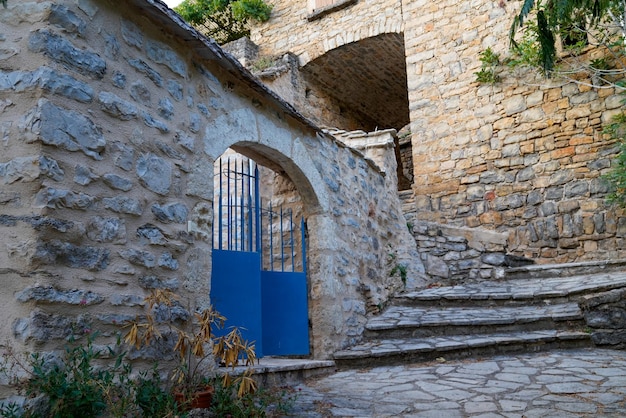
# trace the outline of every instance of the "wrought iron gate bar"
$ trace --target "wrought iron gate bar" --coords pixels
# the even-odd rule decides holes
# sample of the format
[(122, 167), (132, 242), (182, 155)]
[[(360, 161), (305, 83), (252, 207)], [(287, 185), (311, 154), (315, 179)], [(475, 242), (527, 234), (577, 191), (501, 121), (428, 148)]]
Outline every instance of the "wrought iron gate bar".
[[(271, 271), (287, 271), (296, 272), (296, 263), (302, 262), (303, 269), (306, 262), (304, 248), (300, 249), (296, 247), (295, 230), (301, 228), (301, 239), (305, 238), (304, 231), (305, 226), (303, 218), (299, 225), (295, 223), (293, 209), (280, 206), (276, 208), (270, 200), (267, 209), (263, 209), (263, 203), (260, 193), (260, 182), (259, 167), (251, 160), (220, 160), (216, 188), (217, 201), (215, 211), (217, 218), (214, 224), (213, 245), (215, 249), (239, 252), (259, 252), (263, 269)], [(263, 220), (266, 215), (267, 225)]]

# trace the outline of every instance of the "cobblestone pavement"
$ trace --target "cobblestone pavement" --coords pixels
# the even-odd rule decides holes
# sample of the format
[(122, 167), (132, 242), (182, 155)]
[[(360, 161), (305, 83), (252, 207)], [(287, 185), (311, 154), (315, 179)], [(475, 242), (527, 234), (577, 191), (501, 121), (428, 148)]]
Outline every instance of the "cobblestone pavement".
[(446, 361), (440, 358), (437, 362), (345, 370), (322, 377), (313, 378), (295, 387), (297, 393), (293, 413), (297, 417), (481, 417), (485, 418), (498, 417), (626, 417), (626, 351), (591, 349), (581, 349), (496, 357), (479, 360), (464, 360)]

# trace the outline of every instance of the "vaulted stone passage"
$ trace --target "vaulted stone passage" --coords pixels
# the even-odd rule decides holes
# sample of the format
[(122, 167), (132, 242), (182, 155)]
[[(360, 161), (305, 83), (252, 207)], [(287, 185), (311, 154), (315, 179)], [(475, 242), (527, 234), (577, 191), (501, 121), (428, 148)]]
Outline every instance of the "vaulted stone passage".
[(343, 109), (348, 109), (361, 119), (355, 122), (365, 131), (392, 128), (398, 130), (409, 123), (409, 116), (404, 39), (402, 33), (387, 33), (344, 45), (330, 51), (308, 63), (301, 70), (304, 78), (313, 86), (323, 91), (344, 105)]

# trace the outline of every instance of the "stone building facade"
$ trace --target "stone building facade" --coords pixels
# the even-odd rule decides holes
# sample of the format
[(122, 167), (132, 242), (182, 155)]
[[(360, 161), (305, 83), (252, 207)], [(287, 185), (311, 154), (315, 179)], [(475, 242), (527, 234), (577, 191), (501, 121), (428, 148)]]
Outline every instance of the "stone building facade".
[[(506, 253), (544, 263), (626, 258), (626, 218), (623, 210), (606, 204), (607, 186), (600, 175), (607, 173), (618, 148), (601, 130), (623, 108), (622, 96), (606, 86), (595, 88), (583, 76), (573, 80), (547, 80), (522, 71), (499, 67), (500, 82), (488, 86), (476, 82), (475, 72), (480, 70), (479, 54), (489, 47), (503, 58), (508, 55), (508, 31), (513, 18), (518, 11), (521, 1), (431, 1), (421, 0), (336, 2), (330, 10), (311, 10), (304, 1), (275, 0), (272, 19), (253, 28), (251, 40), (259, 46), (260, 54), (275, 56), (292, 54), (301, 74), (291, 91), (322, 91), (341, 107), (359, 100), (364, 117), (349, 115), (350, 121), (330, 117), (326, 123), (348, 130), (354, 125), (401, 130), (405, 113), (410, 124), (413, 176), (411, 217), (425, 230), (460, 228), (462, 236), (472, 229), (506, 235), (506, 242), (495, 245)], [(295, 98), (285, 95), (300, 111), (323, 124), (323, 105), (308, 107), (302, 95)], [(390, 117), (377, 109), (391, 105), (400, 117)], [(403, 56), (402, 63), (389, 68), (390, 56)], [(291, 80), (282, 80), (275, 89), (280, 93)], [(425, 259), (433, 255), (426, 247), (419, 248)], [(404, 83), (404, 96), (396, 90), (399, 79)], [(373, 96), (363, 95), (362, 90), (372, 90)], [(489, 242), (475, 248), (492, 246)], [(333, 84), (328, 78), (341, 80)], [(381, 97), (381, 89), (389, 93)]]
[[(395, 192), (395, 169), (385, 173), (367, 156), (324, 133), (253, 78), (242, 66), (213, 42), (202, 37), (159, 1), (126, 1), (122, 7), (110, 0), (9, 1), (6, 8), (0, 8), (0, 184), (0, 279), (4, 287), (0, 300), (2, 346), (7, 344), (18, 351), (52, 351), (60, 349), (71, 336), (79, 338), (96, 330), (113, 340), (122, 323), (141, 312), (144, 296), (154, 287), (175, 290), (194, 309), (210, 305), (212, 258), (211, 248), (214, 163), (229, 147), (288, 178), (300, 195), (308, 230), (308, 297), (312, 358), (325, 358), (359, 338), (369, 310), (403, 284), (389, 273), (387, 258), (390, 248), (397, 252), (398, 260), (411, 266), (419, 277), (421, 268)], [(136, 353), (139, 358), (160, 357), (163, 353)], [(383, 144), (380, 152), (394, 153)]]

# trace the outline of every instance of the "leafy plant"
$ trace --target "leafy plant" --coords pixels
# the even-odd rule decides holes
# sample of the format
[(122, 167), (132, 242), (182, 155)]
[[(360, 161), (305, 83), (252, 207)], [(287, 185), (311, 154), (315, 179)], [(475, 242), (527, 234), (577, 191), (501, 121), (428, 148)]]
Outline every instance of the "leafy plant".
[(135, 385), (135, 402), (145, 417), (166, 417), (176, 413), (178, 408), (170, 391), (164, 390), (156, 363), (150, 371), (141, 373)]
[(215, 381), (215, 392), (211, 408), (211, 412), (220, 417), (246, 418), (251, 417), (282, 416), (288, 416), (293, 407), (296, 398), (292, 391), (282, 388), (260, 389), (253, 394), (249, 393), (242, 396), (235, 394), (232, 386), (226, 384), (222, 381)]
[(510, 31), (510, 39), (513, 49), (522, 52), (515, 37), (519, 30), (533, 14), (535, 18), (535, 24), (527, 27), (527, 29), (538, 46), (538, 59), (537, 63), (546, 76), (550, 76), (555, 66), (557, 55), (556, 41), (559, 35), (564, 46), (575, 49), (585, 45), (587, 41), (587, 33), (598, 26), (607, 15), (611, 15), (611, 9), (623, 7), (618, 0), (548, 0), (544, 1), (524, 0), (519, 14), (514, 18)]
[(264, 56), (253, 62), (251, 66), (253, 71), (257, 71), (256, 72), (265, 70), (275, 65), (276, 64), (276, 60), (274, 57)]
[(396, 264), (392, 269), (390, 273), (391, 276), (397, 275), (398, 273), (404, 285), (406, 286), (407, 278), (407, 266), (403, 264)]
[(248, 25), (250, 21), (264, 22), (270, 18), (272, 7), (263, 0), (184, 0), (181, 4), (173, 9), (182, 16), (181, 17), (206, 35), (213, 38), (220, 44), (227, 43), (250, 34)]
[[(39, 354), (32, 354), (30, 365), (32, 369), (31, 376), (26, 385), (26, 392), (30, 395), (45, 394), (48, 400), (50, 409), (48, 416), (58, 418), (83, 418), (100, 416), (108, 409), (119, 410), (125, 406), (119, 403), (123, 399), (127, 399), (123, 383), (127, 378), (130, 372), (129, 366), (123, 363), (124, 353), (118, 354), (111, 348), (107, 347), (108, 355), (114, 358), (113, 366), (103, 368), (97, 367), (95, 362), (102, 358), (103, 352), (93, 347), (93, 336), (89, 335), (86, 345), (68, 346), (65, 350), (63, 357), (57, 362)], [(113, 408), (117, 402), (119, 408)]]
[(22, 417), (24, 413), (22, 409), (19, 405), (14, 402), (8, 402), (0, 405), (0, 417), (5, 418), (18, 418)]
[(500, 63), (499, 55), (493, 52), (489, 46), (485, 51), (482, 51), (479, 55), (479, 60), (482, 62), (480, 71), (474, 73), (476, 76), (476, 81), (482, 83), (486, 83), (493, 84), (500, 81), (500, 76), (496, 74), (497, 68)]

